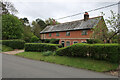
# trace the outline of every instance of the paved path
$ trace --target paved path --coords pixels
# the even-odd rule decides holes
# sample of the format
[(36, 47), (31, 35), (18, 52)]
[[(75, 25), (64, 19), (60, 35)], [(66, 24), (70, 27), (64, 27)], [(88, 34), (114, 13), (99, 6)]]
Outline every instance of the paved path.
[(64, 66), (50, 63), (39, 61), (32, 60), (19, 57), (14, 55), (2, 54), (3, 65), (2, 66), (2, 77), (5, 78), (117, 78), (114, 76), (112, 76), (105, 74), (91, 71), (80, 69)]
[(24, 52), (24, 50), (14, 50), (14, 51), (3, 52), (1, 52), (5, 54), (9, 54), (13, 55), (19, 53)]

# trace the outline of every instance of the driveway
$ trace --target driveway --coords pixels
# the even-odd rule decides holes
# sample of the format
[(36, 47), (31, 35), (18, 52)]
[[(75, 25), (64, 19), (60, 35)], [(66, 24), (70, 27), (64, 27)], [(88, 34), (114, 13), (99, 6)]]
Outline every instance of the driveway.
[(17, 50), (17, 49), (13, 51), (3, 52), (1, 53), (5, 54), (9, 54), (13, 55), (19, 53), (24, 52), (24, 50)]
[(5, 78), (117, 78), (117, 77), (101, 73), (90, 71), (87, 70), (74, 68), (60, 65), (56, 64), (49, 63), (45, 62), (32, 60), (23, 58), (17, 56), (5, 54), (2, 54), (2, 63), (3, 61), (2, 65), (3, 63), (2, 68), (2, 77)]

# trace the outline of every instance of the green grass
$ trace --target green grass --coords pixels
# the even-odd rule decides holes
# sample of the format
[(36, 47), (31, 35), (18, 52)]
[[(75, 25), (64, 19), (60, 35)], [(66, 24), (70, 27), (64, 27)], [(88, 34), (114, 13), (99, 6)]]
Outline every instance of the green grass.
[(12, 48), (4, 45), (2, 45), (2, 52), (10, 51), (14, 50)]
[(15, 54), (18, 56), (22, 56), (23, 57), (32, 59), (37, 60), (49, 62), (59, 64), (65, 65), (73, 67), (86, 69), (95, 71), (99, 72), (103, 72), (107, 71), (114, 70), (118, 67), (118, 64), (112, 63), (111, 63), (104, 61), (94, 60), (86, 58), (76, 58), (72, 57), (60, 56), (51, 56), (53, 55), (49, 56), (43, 56), (42, 53), (38, 52), (22, 52), (24, 53)]

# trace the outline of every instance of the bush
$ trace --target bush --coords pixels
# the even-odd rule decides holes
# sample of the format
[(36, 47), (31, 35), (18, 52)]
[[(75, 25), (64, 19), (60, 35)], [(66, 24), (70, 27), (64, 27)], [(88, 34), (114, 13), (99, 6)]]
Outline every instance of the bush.
[(15, 49), (23, 49), (24, 47), (25, 41), (23, 40), (2, 40), (2, 44), (12, 48)]
[(70, 56), (85, 57), (89, 57), (93, 59), (102, 60), (106, 60), (106, 61), (118, 63), (119, 62), (120, 52), (120, 45), (116, 44), (83, 44), (77, 43), (79, 44), (76, 44), (66, 47), (58, 49), (57, 48), (56, 54), (62, 56)]
[(58, 49), (56, 52), (57, 55), (64, 56), (62, 55), (69, 56), (75, 56), (86, 57), (87, 55), (88, 45), (83, 43), (81, 44), (77, 43), (79, 44), (74, 44), (74, 45), (62, 48)]
[(36, 36), (32, 36), (31, 40), (29, 41), (32, 42), (38, 42), (39, 40), (40, 39)]
[(50, 39), (46, 39), (42, 42), (45, 43), (50, 43)]
[(59, 39), (45, 39), (41, 41), (44, 43), (50, 43), (55, 44), (59, 44)]
[(51, 51), (45, 51), (47, 52), (43, 52), (42, 55), (45, 56), (49, 56), (53, 54), (53, 52)]
[(50, 39), (50, 43), (55, 44), (59, 44), (59, 39)]
[(43, 43), (26, 43), (25, 46), (25, 51), (39, 52), (50, 51), (55, 51), (60, 45), (59, 44), (55, 44)]
[(103, 41), (98, 39), (87, 39), (87, 43), (91, 44), (98, 43), (103, 43)]
[(10, 51), (14, 50), (12, 48), (4, 45), (2, 45), (2, 52)]

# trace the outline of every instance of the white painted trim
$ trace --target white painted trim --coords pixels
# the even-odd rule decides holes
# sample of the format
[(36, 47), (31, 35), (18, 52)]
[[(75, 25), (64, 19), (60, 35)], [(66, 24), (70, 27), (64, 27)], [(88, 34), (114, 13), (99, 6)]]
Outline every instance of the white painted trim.
[(78, 42), (80, 41), (73, 41), (73, 44), (76, 44), (74, 42), (80, 43)]

